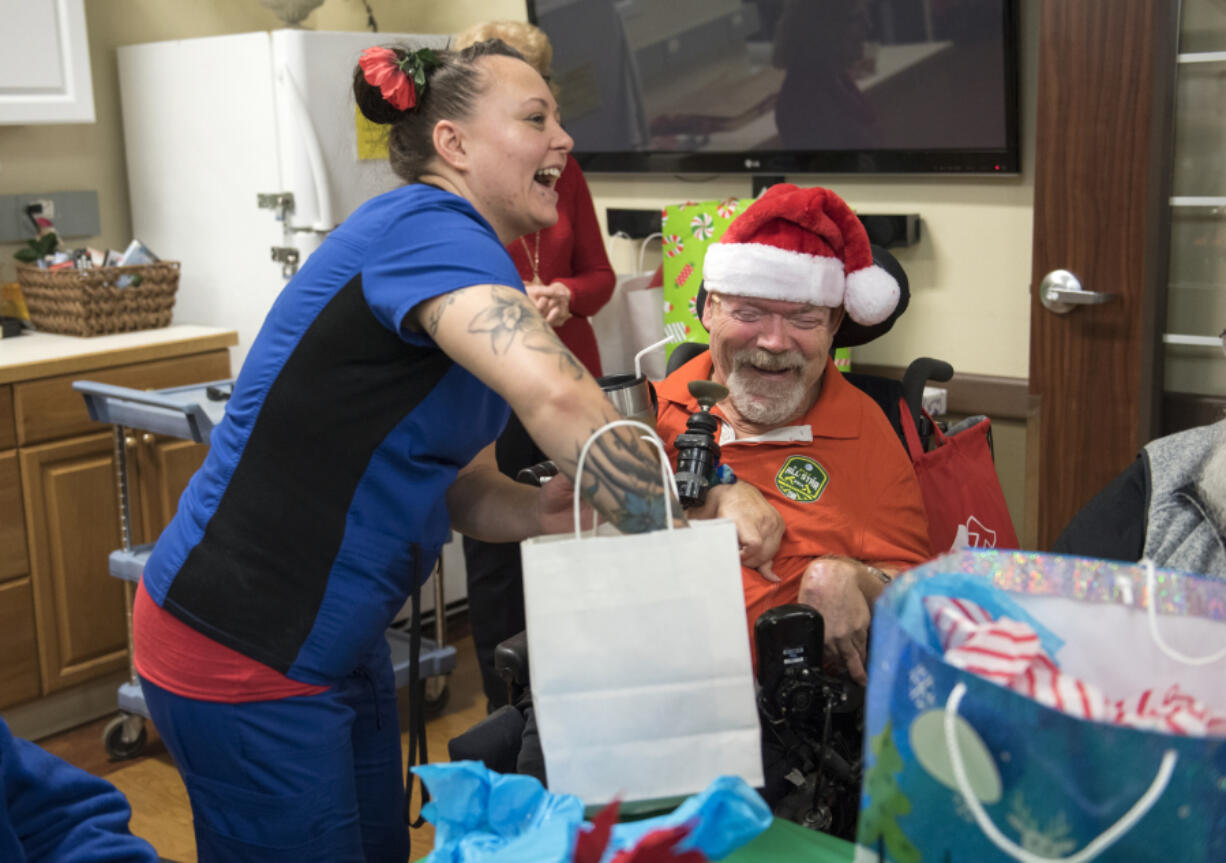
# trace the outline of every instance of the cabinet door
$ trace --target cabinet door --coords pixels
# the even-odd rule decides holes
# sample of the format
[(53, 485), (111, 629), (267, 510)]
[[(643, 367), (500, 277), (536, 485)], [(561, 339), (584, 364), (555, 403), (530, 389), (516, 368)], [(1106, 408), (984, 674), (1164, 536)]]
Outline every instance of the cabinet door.
[(12, 390), (11, 385), (1, 385), (0, 390), (0, 450), (11, 449), (17, 445), (15, 426)]
[[(106, 432), (23, 449), (19, 451), (26, 522), (30, 539), (30, 579), (33, 588), (43, 689), (44, 694), (125, 668), (127, 654), (126, 603), (123, 582), (108, 574), (108, 554), (121, 545), (112, 434)], [(139, 507), (133, 506), (134, 536), (140, 536)]]
[(15, 124), (71, 123), (93, 123), (95, 118), (84, 0), (0, 0), (0, 20), (5, 24), (0, 30), (0, 123)]
[(0, 658), (0, 709), (38, 696), (40, 692), (39, 668), (31, 580), (25, 578), (0, 585)]
[(207, 445), (142, 433), (135, 448), (138, 483), (138, 493), (135, 499), (144, 529), (135, 542), (153, 542), (164, 529), (176, 512), (180, 497), (188, 482), (201, 465), (208, 450)]
[(0, 581), (24, 575), (28, 572), (28, 560), (24, 519), (21, 507), (21, 489), (16, 452), (0, 452)]

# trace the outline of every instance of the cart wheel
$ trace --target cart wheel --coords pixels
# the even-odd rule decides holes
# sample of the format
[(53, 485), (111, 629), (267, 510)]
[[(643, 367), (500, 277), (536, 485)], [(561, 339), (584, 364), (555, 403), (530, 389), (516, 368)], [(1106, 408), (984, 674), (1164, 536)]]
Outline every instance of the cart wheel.
[(428, 718), (437, 716), (444, 711), (449, 701), (448, 675), (434, 675), (425, 680), (425, 697), (423, 703), (423, 713)]
[(118, 716), (108, 723), (103, 734), (103, 741), (106, 753), (114, 760), (126, 760), (136, 757), (145, 747), (147, 740), (147, 733), (142, 716), (128, 714)]

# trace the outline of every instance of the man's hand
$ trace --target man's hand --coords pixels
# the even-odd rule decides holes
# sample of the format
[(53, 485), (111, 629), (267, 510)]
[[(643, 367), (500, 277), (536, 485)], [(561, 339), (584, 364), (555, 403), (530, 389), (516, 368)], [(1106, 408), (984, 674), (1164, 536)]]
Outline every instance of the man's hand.
[(825, 650), (829, 656), (832, 652), (841, 660), (850, 676), (861, 685), (867, 685), (866, 663), (868, 630), (871, 617), (869, 600), (861, 586), (866, 575), (872, 577), (861, 563), (848, 558), (819, 558), (810, 563), (802, 577), (799, 592), (799, 602), (812, 606), (821, 613), (825, 626)]
[(690, 509), (686, 513), (693, 518), (727, 518), (735, 521), (741, 552), (741, 561), (744, 566), (757, 570), (768, 580), (776, 582), (780, 580), (771, 570), (771, 563), (777, 552), (786, 527), (782, 516), (765, 498), (757, 488), (745, 482), (738, 482), (731, 485), (719, 485), (709, 488), (704, 506)]

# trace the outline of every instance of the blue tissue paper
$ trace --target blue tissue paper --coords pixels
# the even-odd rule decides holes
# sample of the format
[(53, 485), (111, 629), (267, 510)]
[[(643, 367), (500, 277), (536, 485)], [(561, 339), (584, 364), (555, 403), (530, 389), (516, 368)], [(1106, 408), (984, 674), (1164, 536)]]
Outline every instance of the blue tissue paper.
[[(534, 777), (499, 774), (472, 760), (445, 764), (428, 764), (412, 768), (428, 788), (432, 799), (423, 809), (423, 815), (435, 828), (435, 846), (426, 863), (570, 863), (577, 834), (585, 826), (582, 803), (576, 796), (551, 794)], [(679, 846), (679, 850), (694, 849), (717, 861), (766, 830), (772, 817), (763, 799), (739, 777), (719, 777), (702, 792), (689, 798), (670, 814), (614, 826), (603, 860), (608, 860), (619, 851), (633, 848), (643, 836), (653, 831), (690, 823), (692, 831)]]

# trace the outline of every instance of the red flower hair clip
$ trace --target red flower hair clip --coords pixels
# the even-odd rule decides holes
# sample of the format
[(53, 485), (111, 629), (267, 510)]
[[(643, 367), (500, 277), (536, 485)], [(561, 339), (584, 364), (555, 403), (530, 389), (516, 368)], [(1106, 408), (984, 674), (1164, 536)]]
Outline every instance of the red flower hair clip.
[(365, 80), (371, 85), (379, 88), (383, 99), (402, 112), (417, 105), (419, 94), (425, 91), (427, 71), (438, 64), (437, 54), (427, 47), (408, 53), (401, 59), (393, 49), (373, 45), (362, 52), (359, 61)]

